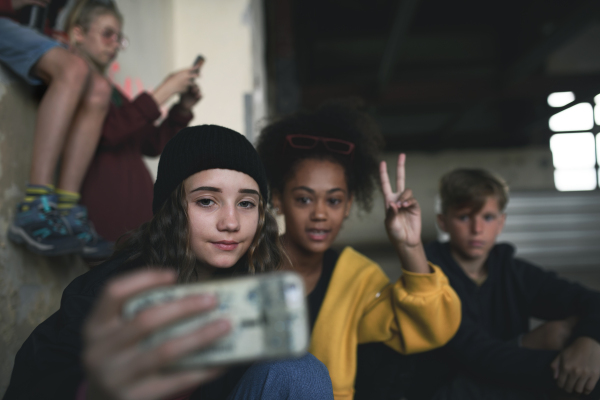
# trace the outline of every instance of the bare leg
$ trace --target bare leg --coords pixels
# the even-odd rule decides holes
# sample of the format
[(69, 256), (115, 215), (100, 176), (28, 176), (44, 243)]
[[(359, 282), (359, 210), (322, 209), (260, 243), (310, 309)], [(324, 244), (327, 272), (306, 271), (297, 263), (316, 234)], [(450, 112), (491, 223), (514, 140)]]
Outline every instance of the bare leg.
[(30, 177), (30, 184), (47, 185), (53, 184), (54, 174), (58, 160), (63, 148), (69, 127), (87, 84), (90, 74), (88, 65), (84, 60), (72, 54), (62, 47), (55, 47), (48, 51), (36, 64), (33, 70), (34, 74), (46, 82), (49, 86), (39, 106), (36, 122)]
[(108, 110), (112, 88), (109, 82), (99, 74), (94, 72), (73, 121), (65, 147), (63, 155), (58, 188), (72, 192), (79, 192), (82, 183), (99, 141), (104, 120)]

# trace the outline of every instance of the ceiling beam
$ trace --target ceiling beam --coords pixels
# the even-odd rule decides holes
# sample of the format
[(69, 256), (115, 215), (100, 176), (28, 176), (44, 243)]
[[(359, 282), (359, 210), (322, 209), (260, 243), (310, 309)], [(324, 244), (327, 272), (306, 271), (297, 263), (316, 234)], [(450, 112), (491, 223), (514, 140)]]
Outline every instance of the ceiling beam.
[(271, 72), (273, 78), (272, 83), (274, 87), (274, 95), (272, 99), (275, 113), (279, 115), (284, 115), (297, 111), (300, 106), (301, 92), (301, 88), (298, 82), (297, 71), (297, 64), (294, 45), (294, 38), (292, 22), (293, 8), (293, 0), (272, 0), (267, 3), (269, 7), (268, 20), (271, 38), (268, 42), (269, 50), (271, 57), (269, 61)]
[(533, 74), (546, 60), (553, 52), (575, 37), (591, 22), (598, 19), (600, 12), (600, 2), (597, 0), (587, 0), (589, 1), (575, 11), (564, 23), (549, 36), (526, 53), (511, 66), (507, 69), (505, 81), (507, 85), (512, 85), (521, 82)]
[(503, 88), (499, 85), (497, 79), (487, 78), (420, 79), (397, 81), (393, 82), (384, 93), (378, 93), (373, 90), (372, 82), (367, 81), (339, 84), (316, 84), (303, 86), (302, 101), (303, 106), (311, 108), (317, 106), (329, 98), (349, 96), (359, 96), (363, 98), (370, 104), (376, 106), (405, 106), (420, 105), (431, 106), (449, 104), (457, 106), (463, 104), (467, 106), (480, 103), (482, 101), (491, 101), (511, 99), (545, 98), (549, 93), (561, 91), (569, 91), (588, 90), (600, 92), (600, 74), (588, 74), (584, 75), (568, 75), (537, 77), (531, 77), (517, 85)]
[(384, 91), (389, 82), (398, 58), (399, 49), (406, 36), (418, 4), (420, 0), (400, 0), (392, 27), (379, 68), (378, 79), (379, 90)]

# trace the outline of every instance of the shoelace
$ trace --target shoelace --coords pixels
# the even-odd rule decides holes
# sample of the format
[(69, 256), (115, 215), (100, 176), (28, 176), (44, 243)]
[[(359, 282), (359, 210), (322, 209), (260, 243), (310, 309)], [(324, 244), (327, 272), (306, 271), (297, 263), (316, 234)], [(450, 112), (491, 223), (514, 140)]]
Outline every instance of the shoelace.
[(44, 215), (46, 220), (52, 228), (53, 231), (66, 235), (66, 234), (70, 233), (67, 222), (64, 218), (60, 213), (54, 204), (49, 202), (45, 196), (41, 196), (40, 201), (41, 199), (40, 205), (39, 203), (38, 208)]
[(82, 211), (77, 213), (74, 218), (78, 219), (81, 223), (81, 225), (84, 229), (82, 233), (78, 235), (82, 239), (87, 242), (97, 242), (99, 237), (94, 227), (92, 222), (87, 217), (86, 213)]

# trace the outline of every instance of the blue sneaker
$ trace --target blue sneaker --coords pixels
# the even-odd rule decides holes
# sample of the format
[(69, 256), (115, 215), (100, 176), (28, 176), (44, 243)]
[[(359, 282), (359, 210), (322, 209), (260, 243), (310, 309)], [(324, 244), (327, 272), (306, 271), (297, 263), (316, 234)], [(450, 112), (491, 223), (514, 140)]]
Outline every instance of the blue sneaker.
[(80, 253), (83, 259), (87, 261), (101, 261), (107, 259), (112, 255), (114, 248), (114, 243), (106, 240), (99, 236), (95, 230), (91, 221), (88, 219), (86, 206), (76, 205), (71, 208), (62, 211), (68, 225), (74, 236), (80, 240), (83, 246)]
[(13, 221), (9, 227), (8, 234), (9, 239), (17, 244), (24, 244), (31, 252), (45, 256), (56, 256), (81, 252), (82, 245), (81, 241), (73, 235), (64, 219), (56, 208), (57, 200), (57, 195), (44, 195), (29, 203), (19, 203), (17, 207), (17, 213)]

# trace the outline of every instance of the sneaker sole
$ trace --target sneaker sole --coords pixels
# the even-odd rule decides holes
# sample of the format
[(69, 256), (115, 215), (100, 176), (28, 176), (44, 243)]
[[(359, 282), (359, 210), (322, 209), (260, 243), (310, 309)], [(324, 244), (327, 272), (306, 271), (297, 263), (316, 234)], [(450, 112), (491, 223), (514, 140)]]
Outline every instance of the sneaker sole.
[(19, 245), (26, 245), (27, 249), (33, 253), (44, 256), (57, 256), (77, 253), (81, 251), (81, 245), (80, 245), (58, 249), (51, 245), (45, 245), (40, 243), (29, 237), (25, 231), (21, 228), (11, 225), (8, 231), (8, 236), (10, 240)]

